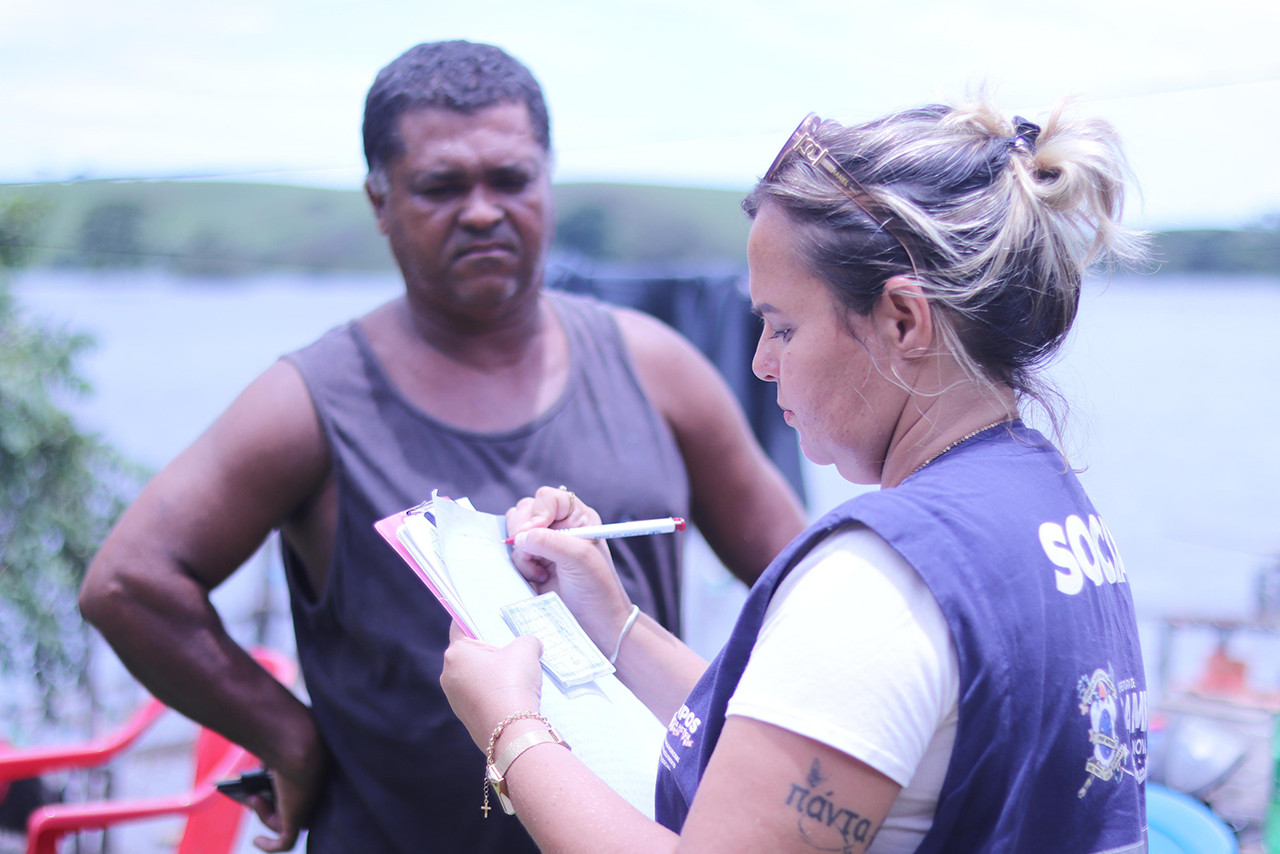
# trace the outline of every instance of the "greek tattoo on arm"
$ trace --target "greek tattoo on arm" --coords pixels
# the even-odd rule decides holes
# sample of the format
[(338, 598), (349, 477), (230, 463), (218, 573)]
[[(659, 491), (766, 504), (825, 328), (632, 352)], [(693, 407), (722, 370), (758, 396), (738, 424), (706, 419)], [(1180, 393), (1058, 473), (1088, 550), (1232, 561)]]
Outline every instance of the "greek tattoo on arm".
[(879, 828), (857, 811), (841, 803), (835, 792), (824, 785), (827, 781), (822, 775), (819, 761), (815, 758), (803, 783), (791, 783), (784, 805), (794, 808), (797, 814), (797, 828), (803, 840), (817, 851), (839, 852), (843, 854), (864, 851), (870, 844)]

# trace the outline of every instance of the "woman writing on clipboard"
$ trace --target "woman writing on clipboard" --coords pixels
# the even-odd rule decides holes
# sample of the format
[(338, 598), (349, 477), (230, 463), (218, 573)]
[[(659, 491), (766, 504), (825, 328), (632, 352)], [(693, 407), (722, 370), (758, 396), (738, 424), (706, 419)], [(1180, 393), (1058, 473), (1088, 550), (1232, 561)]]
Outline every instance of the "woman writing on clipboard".
[(748, 246), (751, 299), (764, 324), (753, 365), (757, 376), (777, 384), (778, 401), (810, 461), (834, 466), (850, 482), (882, 486), (829, 512), (788, 547), (754, 586), (725, 648), (710, 666), (632, 607), (610, 569), (607, 547), (546, 529), (598, 523), (596, 514), (565, 490), (543, 489), (509, 513), (516, 563), (540, 591), (556, 589), (603, 651), (617, 650), (618, 676), (670, 727), (660, 758), (655, 823), (626, 805), (548, 734), (538, 714), (538, 643), (525, 637), (500, 650), (458, 637), (448, 651), (442, 680), (451, 703), (480, 748), (501, 756), (501, 790), (543, 851), (1144, 852), (1145, 682), (1128, 578), (1110, 532), (1056, 446), (1021, 420), (1023, 407), (1052, 399), (1037, 375), (1073, 325), (1085, 268), (1097, 258), (1138, 259), (1141, 242), (1119, 226), (1125, 164), (1110, 126), (1054, 114), (1043, 127), (979, 106), (927, 106), (848, 128), (811, 117), (800, 126), (743, 205), (753, 220)]

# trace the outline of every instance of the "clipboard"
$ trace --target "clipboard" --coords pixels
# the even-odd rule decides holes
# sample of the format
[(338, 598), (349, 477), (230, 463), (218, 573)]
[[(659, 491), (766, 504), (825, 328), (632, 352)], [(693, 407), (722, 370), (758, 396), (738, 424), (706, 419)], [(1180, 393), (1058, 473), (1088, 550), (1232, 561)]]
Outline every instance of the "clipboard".
[(589, 768), (644, 814), (653, 818), (657, 767), (667, 727), (618, 679), (607, 661), (559, 599), (540, 598), (511, 562), (504, 518), (475, 510), (465, 498), (454, 501), (433, 492), (431, 499), (375, 522), (375, 528), (469, 636), (500, 647), (518, 635), (510, 621), (536, 625), (551, 632), (543, 642), (545, 652), (575, 630), (592, 650), (582, 651), (588, 659), (591, 651), (605, 662), (607, 670), (574, 672), (569, 679), (554, 676), (544, 665), (541, 711)]

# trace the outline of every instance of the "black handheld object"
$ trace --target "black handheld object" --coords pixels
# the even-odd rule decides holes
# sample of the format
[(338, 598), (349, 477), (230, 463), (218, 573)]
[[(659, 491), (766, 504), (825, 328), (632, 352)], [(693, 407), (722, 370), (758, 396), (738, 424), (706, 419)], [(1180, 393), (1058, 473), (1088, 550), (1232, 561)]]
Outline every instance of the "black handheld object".
[(263, 798), (269, 802), (274, 804), (274, 793), (272, 772), (265, 768), (246, 772), (238, 777), (220, 781), (216, 783), (217, 790), (223, 794), (241, 803), (246, 803), (249, 797), (255, 795)]

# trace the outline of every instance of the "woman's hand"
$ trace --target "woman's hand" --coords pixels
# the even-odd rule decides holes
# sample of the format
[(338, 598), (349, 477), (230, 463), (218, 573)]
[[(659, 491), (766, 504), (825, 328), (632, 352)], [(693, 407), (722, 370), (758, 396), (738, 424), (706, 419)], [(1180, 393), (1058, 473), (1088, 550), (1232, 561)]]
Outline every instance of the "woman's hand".
[(466, 727), (473, 740), (484, 751), (497, 723), (515, 712), (539, 712), (542, 680), (540, 661), (542, 650), (540, 641), (532, 636), (518, 637), (505, 647), (495, 647), (466, 636), (456, 621), (450, 628), (450, 646), (445, 650), (441, 684), (453, 711)]
[[(539, 488), (534, 496), (521, 499), (505, 516), (508, 535), (514, 537), (525, 531), (537, 529), (562, 529), (602, 524), (597, 512), (565, 487), (555, 488), (543, 486)], [(513, 550), (512, 558), (513, 562), (526, 579), (536, 585), (544, 584), (552, 578), (553, 564), (518, 547)], [(602, 551), (608, 557), (608, 551), (606, 546)], [(547, 592), (540, 588), (538, 592)]]
[(554, 591), (559, 595), (598, 647), (607, 654), (612, 651), (617, 638), (631, 611), (631, 603), (614, 568), (606, 541), (574, 538), (556, 532), (561, 529), (601, 524), (599, 514), (572, 493), (562, 488), (540, 487), (534, 497), (523, 499), (507, 513), (507, 529), (514, 537), (512, 561), (539, 593)]

